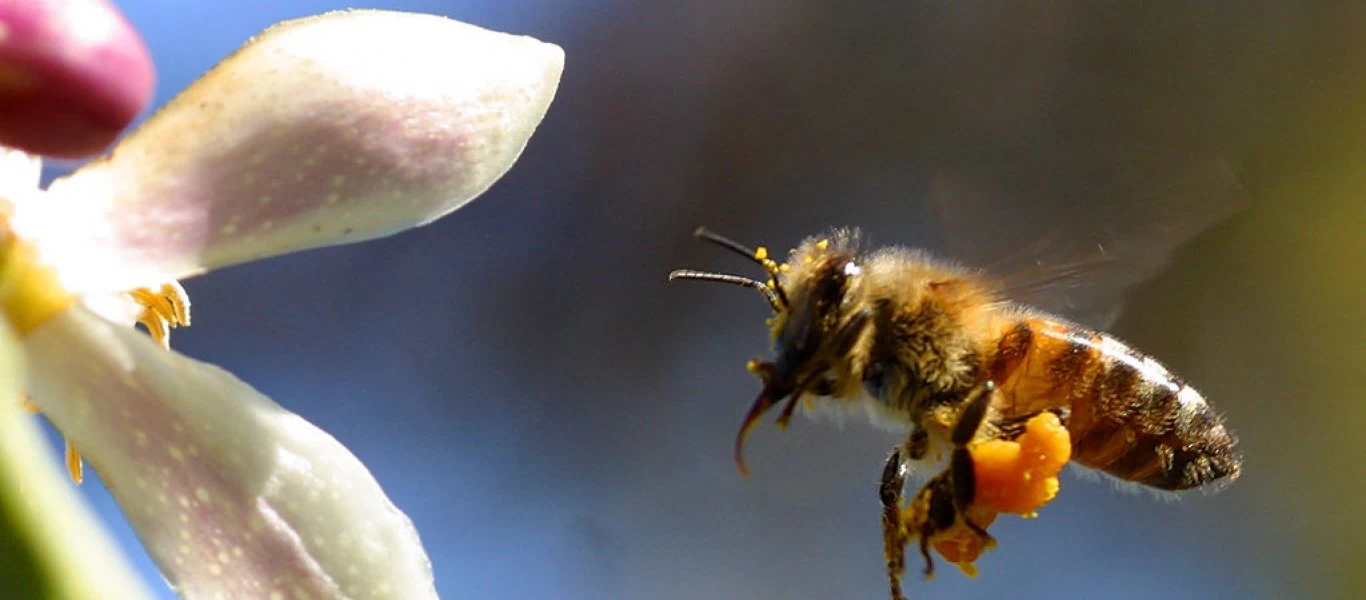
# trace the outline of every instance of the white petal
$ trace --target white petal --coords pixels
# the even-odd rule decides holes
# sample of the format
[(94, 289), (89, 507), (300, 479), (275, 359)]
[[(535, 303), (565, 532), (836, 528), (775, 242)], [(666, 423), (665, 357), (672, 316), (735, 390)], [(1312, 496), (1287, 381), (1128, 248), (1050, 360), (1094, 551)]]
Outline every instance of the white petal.
[(436, 597), (429, 562), (410, 520), (392, 505), (365, 467), (334, 438), (279, 406), (223, 370), (159, 348), (145, 335), (104, 321), (78, 306), (44, 323), (25, 338), (30, 394), (61, 432), (71, 439), (106, 481), (147, 548), (173, 586), (186, 598), (264, 598), (277, 591), (284, 597), (417, 599)]
[(301, 249), (374, 238), (428, 222), (452, 211), (484, 191), (511, 167), (550, 105), (564, 64), (561, 48), (529, 38), (493, 32), (437, 16), (367, 10), (334, 13), (287, 22), (269, 29), (205, 75), (114, 149), (111, 157), (89, 165), (52, 186), (46, 212), (18, 215), (15, 226), (57, 269), (73, 291), (110, 290), (149, 285), (225, 265)]
[(21, 389), (20, 345), (7, 323), (0, 319), (0, 507), (32, 525), (28, 531), (17, 532), (29, 546), (43, 573), (29, 573), (24, 576), (44, 580), (44, 586), (62, 598), (77, 599), (108, 598), (149, 598), (148, 594), (95, 517), (78, 496), (36, 425), (37, 420), (22, 412), (19, 400)]
[(25, 201), (38, 191), (41, 174), (41, 159), (36, 156), (30, 155), (22, 151), (0, 146), (0, 199), (4, 199), (14, 203)]

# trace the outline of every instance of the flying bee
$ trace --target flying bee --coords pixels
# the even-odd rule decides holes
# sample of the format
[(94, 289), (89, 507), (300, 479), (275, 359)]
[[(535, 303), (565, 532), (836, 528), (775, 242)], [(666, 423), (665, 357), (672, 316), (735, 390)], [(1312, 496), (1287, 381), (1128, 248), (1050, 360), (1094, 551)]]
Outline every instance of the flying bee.
[[(718, 282), (756, 289), (772, 309), (769, 326), (776, 354), (773, 360), (751, 360), (747, 365), (763, 386), (744, 418), (733, 449), (738, 467), (746, 473), (742, 453), (745, 437), (766, 412), (781, 405), (777, 423), (786, 427), (799, 402), (865, 412), (875, 421), (907, 430), (906, 439), (893, 449), (884, 466), (880, 487), (886, 560), (893, 598), (900, 600), (905, 544), (918, 539), (927, 577), (933, 573), (930, 545), (967, 570), (981, 551), (995, 544), (986, 529), (997, 512), (1030, 513), (1056, 493), (1056, 472), (1068, 459), (1124, 480), (1163, 490), (1183, 490), (1227, 483), (1237, 478), (1241, 469), (1233, 437), (1205, 398), (1157, 362), (1110, 336), (1034, 308), (1009, 301), (1000, 286), (983, 273), (933, 258), (924, 252), (897, 247), (866, 251), (853, 229), (805, 239), (781, 264), (763, 247), (752, 249), (700, 228), (695, 235), (760, 265), (767, 280), (706, 271), (676, 270), (668, 279)], [(1051, 487), (1025, 505), (1011, 508), (985, 501), (980, 483), (987, 459), (976, 451), (989, 443), (1039, 444), (1032, 432), (1051, 423), (1066, 434), (1040, 456), (1056, 460)], [(946, 455), (949, 463), (905, 505), (904, 488), (907, 473)]]

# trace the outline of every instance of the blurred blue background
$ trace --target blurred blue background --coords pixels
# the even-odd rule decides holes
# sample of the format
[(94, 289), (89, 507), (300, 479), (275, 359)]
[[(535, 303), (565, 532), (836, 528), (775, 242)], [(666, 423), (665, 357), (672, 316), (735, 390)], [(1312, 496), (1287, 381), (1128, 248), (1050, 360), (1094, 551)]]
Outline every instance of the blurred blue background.
[[(831, 225), (862, 225), (875, 242), (942, 247), (948, 241), (925, 204), (930, 176), (949, 167), (969, 180), (1010, 181), (989, 218), (1027, 230), (1105, 213), (1106, 187), (1051, 179), (1037, 164), (1064, 171), (1097, 143), (1192, 149), (1225, 157), (1247, 191), (1252, 208), (1195, 240), (1161, 276), (1136, 288), (1115, 331), (1203, 388), (1241, 435), (1247, 464), (1243, 480), (1219, 496), (1165, 502), (1073, 476), (1037, 521), (1004, 517), (993, 529), (1002, 546), (982, 559), (976, 581), (945, 567), (935, 582), (908, 581), (913, 598), (1358, 598), (1366, 581), (1366, 461), (1362, 461), (1366, 414), (1358, 384), (1366, 354), (1366, 217), (1366, 19), (1361, 9), (1326, 3), (966, 3), (775, 1), (474, 0), (459, 2), (374, 2), (370, 6), (444, 14), (486, 27), (535, 36), (564, 46), (568, 62), (558, 99), (518, 165), (482, 199), (429, 227), (380, 241), (289, 256), (188, 280), (196, 324), (174, 335), (179, 351), (223, 366), (339, 438), (361, 457), (422, 534), (445, 598), (885, 598), (876, 480), (894, 436), (853, 421), (841, 427), (801, 419), (785, 434), (764, 426), (749, 441), (750, 479), (739, 477), (729, 455), (735, 429), (756, 388), (742, 361), (766, 351), (763, 305), (737, 290), (665, 285), (668, 270), (685, 266), (743, 272), (744, 264), (690, 239), (700, 223), (747, 242), (783, 248)], [(158, 62), (158, 105), (248, 38), (276, 21), (348, 6), (328, 1), (121, 2)], [(152, 584), (171, 597), (98, 481), (83, 488)], [(1148, 178), (1160, 193), (1162, 173), (1119, 168), (1116, 176)], [(985, 231), (970, 243), (993, 249), (1002, 242)]]

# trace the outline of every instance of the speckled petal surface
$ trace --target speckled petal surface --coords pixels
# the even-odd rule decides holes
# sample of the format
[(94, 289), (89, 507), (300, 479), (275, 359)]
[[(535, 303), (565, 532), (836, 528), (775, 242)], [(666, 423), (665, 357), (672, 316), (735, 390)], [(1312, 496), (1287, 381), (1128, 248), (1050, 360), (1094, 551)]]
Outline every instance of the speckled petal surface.
[(0, 319), (0, 530), (5, 541), (0, 550), (6, 561), (28, 553), (29, 565), (0, 565), (0, 570), (11, 575), (27, 566), (25, 586), (4, 578), (4, 597), (34, 597), (82, 600), (113, 598), (136, 600), (152, 598), (95, 515), (67, 479), (35, 419), (21, 408), (22, 355), (20, 342), (5, 320)]
[(125, 289), (290, 251), (380, 237), (439, 218), (483, 192), (511, 167), (550, 105), (564, 64), (561, 48), (529, 38), (493, 32), (437, 16), (377, 11), (348, 11), (291, 21), (270, 28), (205, 75), (115, 148), (110, 156), (52, 184), (48, 202), (19, 211), (14, 227), (57, 267), (64, 284), (76, 292)]
[(284, 598), (420, 599), (436, 597), (429, 563), (410, 520), (392, 505), (365, 467), (332, 437), (279, 406), (227, 372), (157, 347), (145, 334), (109, 323), (77, 306), (48, 321), (24, 338), (30, 394), (51, 420), (78, 446), (109, 486), (165, 577), (186, 598)]

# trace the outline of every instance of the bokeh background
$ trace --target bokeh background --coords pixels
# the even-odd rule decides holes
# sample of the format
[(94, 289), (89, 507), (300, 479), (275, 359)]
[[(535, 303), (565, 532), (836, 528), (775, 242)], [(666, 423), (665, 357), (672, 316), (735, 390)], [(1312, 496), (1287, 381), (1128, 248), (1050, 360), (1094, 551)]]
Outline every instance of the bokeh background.
[[(982, 559), (976, 581), (945, 567), (934, 582), (909, 581), (913, 598), (1356, 598), (1366, 589), (1366, 410), (1360, 383), (1366, 366), (1366, 8), (1330, 2), (1055, 2), (472, 0), (374, 3), (370, 6), (436, 13), (560, 43), (569, 57), (559, 97), (517, 167), (482, 199), (429, 227), (386, 240), (283, 257), (190, 280), (196, 325), (174, 335), (179, 351), (222, 365), (338, 437), (363, 459), (422, 534), (446, 598), (884, 598), (876, 484), (883, 457), (898, 437), (852, 421), (842, 427), (801, 419), (785, 434), (764, 426), (750, 439), (748, 480), (738, 475), (729, 457), (733, 433), (757, 386), (741, 365), (766, 349), (762, 304), (740, 290), (665, 284), (668, 270), (685, 265), (743, 272), (740, 260), (692, 241), (691, 229), (703, 223), (739, 239), (784, 248), (831, 225), (861, 225), (875, 242), (1007, 252), (1015, 234), (1049, 230), (1106, 231), (1131, 199), (1168, 197), (1202, 211), (1202, 159), (1220, 157), (1240, 182), (1250, 208), (1196, 238), (1154, 279), (1133, 288), (1114, 331), (1201, 387), (1242, 437), (1244, 479), (1220, 495), (1165, 502), (1073, 476), (1037, 521), (1003, 518), (993, 529), (1002, 546)], [(130, 2), (120, 4), (148, 41), (160, 71), (158, 105), (253, 34), (275, 21), (347, 6), (328, 1)], [(934, 182), (943, 172), (991, 199), (967, 227), (941, 228)], [(171, 597), (97, 480), (83, 487), (150, 581)], [(1095, 148), (1155, 148), (1162, 160), (1093, 164)]]

